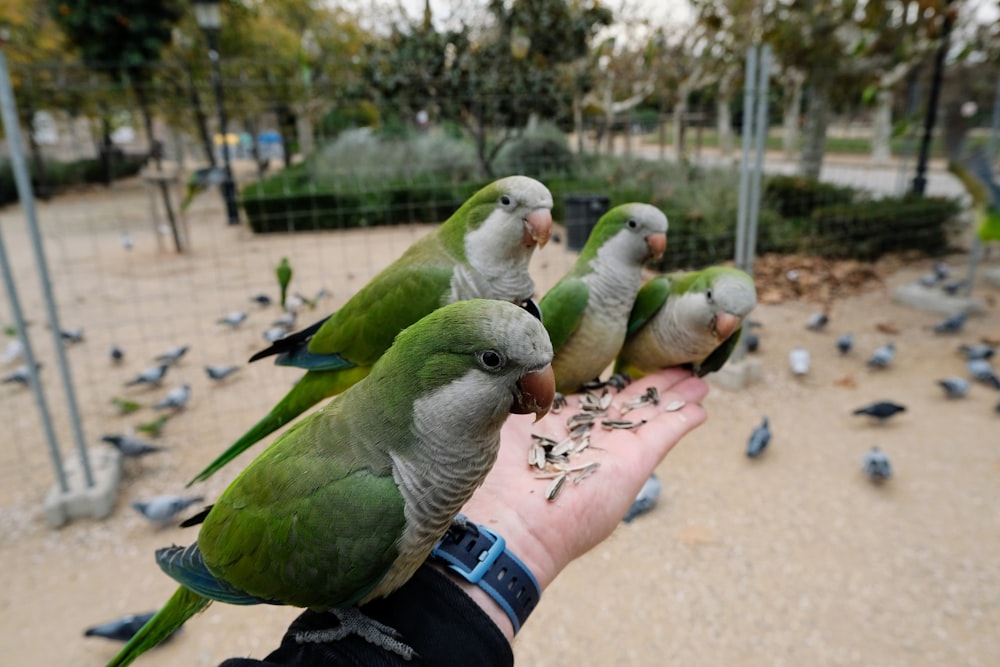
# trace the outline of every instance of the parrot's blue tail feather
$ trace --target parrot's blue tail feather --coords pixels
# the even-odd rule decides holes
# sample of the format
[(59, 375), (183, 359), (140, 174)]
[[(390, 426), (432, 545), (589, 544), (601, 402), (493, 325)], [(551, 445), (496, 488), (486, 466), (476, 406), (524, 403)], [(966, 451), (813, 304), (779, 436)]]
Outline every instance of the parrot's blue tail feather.
[(156, 560), (161, 569), (169, 576), (186, 588), (203, 597), (213, 600), (235, 605), (281, 604), (246, 594), (214, 576), (208, 569), (196, 542), (186, 547), (174, 546), (158, 549), (156, 553)]

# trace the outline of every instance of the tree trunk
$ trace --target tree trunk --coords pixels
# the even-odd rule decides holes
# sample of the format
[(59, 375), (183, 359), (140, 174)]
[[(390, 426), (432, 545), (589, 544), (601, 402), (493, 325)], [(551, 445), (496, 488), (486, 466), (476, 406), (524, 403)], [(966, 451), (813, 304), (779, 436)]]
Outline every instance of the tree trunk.
[(687, 113), (689, 101), (690, 89), (687, 85), (682, 83), (678, 88), (677, 97), (677, 101), (675, 105), (673, 117), (673, 134), (675, 149), (675, 157), (678, 161), (683, 159), (686, 151), (684, 129), (685, 131), (685, 123), (684, 118)]
[(799, 127), (802, 99), (803, 76), (797, 72), (791, 72), (786, 78), (786, 86), (785, 103), (783, 115), (783, 132), (782, 136), (783, 150), (786, 159), (791, 159), (795, 154), (798, 148), (799, 138)]
[(576, 91), (573, 98), (573, 116), (574, 128), (576, 135), (577, 151), (578, 155), (583, 155), (585, 151), (584, 142), (583, 107), (582, 96)]
[(808, 108), (805, 121), (802, 153), (799, 164), (799, 174), (804, 177), (818, 179), (820, 174), (825, 150), (826, 134), (829, 122), (830, 110), (830, 103), (829, 82), (819, 80), (814, 81), (810, 91)]
[(731, 106), (732, 86), (735, 76), (736, 69), (731, 68), (723, 74), (720, 80), (716, 110), (717, 115), (716, 124), (719, 152), (724, 157), (731, 157), (734, 147), (732, 125)]
[(202, 106), (200, 96), (194, 81), (192, 69), (189, 65), (185, 65), (185, 69), (187, 74), (189, 97), (194, 115), (198, 132), (205, 154), (210, 166), (214, 168), (217, 164), (213, 143), (208, 127), (207, 117)]
[(890, 161), (891, 155), (892, 111), (892, 92), (886, 88), (880, 88), (876, 96), (876, 104), (873, 116), (871, 155), (872, 164), (885, 165)]

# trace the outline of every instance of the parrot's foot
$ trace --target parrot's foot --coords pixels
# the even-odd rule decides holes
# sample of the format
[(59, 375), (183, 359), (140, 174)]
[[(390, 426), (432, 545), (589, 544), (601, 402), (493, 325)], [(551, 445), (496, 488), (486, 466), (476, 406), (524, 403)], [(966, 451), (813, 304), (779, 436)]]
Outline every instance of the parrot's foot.
[(329, 610), (339, 619), (339, 627), (298, 633), (294, 636), (298, 643), (327, 643), (341, 640), (349, 635), (354, 634), (375, 645), (401, 656), (405, 660), (410, 660), (417, 655), (416, 651), (402, 641), (402, 637), (396, 630), (365, 615), (356, 607)]

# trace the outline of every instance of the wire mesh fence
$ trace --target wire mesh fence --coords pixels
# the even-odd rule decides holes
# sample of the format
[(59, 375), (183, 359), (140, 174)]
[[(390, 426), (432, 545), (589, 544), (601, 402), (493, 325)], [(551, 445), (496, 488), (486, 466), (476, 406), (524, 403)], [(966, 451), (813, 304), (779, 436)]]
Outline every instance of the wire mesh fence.
[[(537, 253), (531, 269), (541, 294), (574, 260), (583, 233), (601, 211), (580, 219), (573, 197), (604, 207), (641, 199), (663, 207), (671, 221), (668, 254), (660, 269), (701, 266), (733, 257), (739, 157), (695, 141), (678, 160), (675, 143), (663, 143), (665, 117), (626, 120), (610, 126), (592, 119), (579, 134), (562, 118), (535, 118), (523, 131), (494, 130), (476, 139), (475, 130), (436, 118), (430, 100), (394, 130), (344, 129), (338, 100), (315, 97), (297, 108), (276, 94), (278, 81), (256, 78), (248, 63), (228, 64), (223, 81), (231, 106), (228, 132), (220, 132), (208, 80), (182, 68), (163, 67), (153, 78), (153, 138), (148, 137), (127, 84), (81, 71), (36, 66), (16, 74), (29, 82), (30, 98), (18, 100), (22, 117), (30, 120), (29, 154), (45, 248), (63, 327), (82, 330), (82, 342), (66, 342), (88, 443), (98, 448), (103, 434), (132, 433), (164, 446), (166, 451), (144, 473), (144, 491), (200, 469), (277, 401), (299, 376), (294, 370), (246, 362), (281, 319), (274, 269), (287, 256), (295, 270), (291, 289), (298, 306), (294, 330), (333, 312), (374, 275), (493, 176), (524, 172), (547, 183), (555, 196), (554, 218), (566, 226), (560, 240)], [(19, 484), (4, 484), (3, 506), (33, 502), (53, 480), (31, 394), (15, 383), (0, 385), (0, 423), (6, 426), (8, 445), (0, 450), (0, 476)], [(41, 364), (40, 379), (52, 405), (62, 405), (37, 272), (10, 182), (0, 179), (0, 220)], [(801, 224), (819, 224), (807, 214), (779, 216), (766, 196), (757, 252), (823, 251), (835, 240), (852, 247), (864, 241), (866, 225), (883, 225), (879, 218), (856, 220), (850, 229), (830, 220), (822, 236), (804, 245)], [(857, 158), (829, 157), (823, 178), (881, 197), (902, 193), (912, 164), (903, 159), (877, 168)], [(166, 350), (184, 344), (191, 348), (157, 387), (126, 385)], [(225, 203), (215, 186), (227, 151), (241, 200), (244, 225), (226, 225)], [(168, 389), (190, 383), (194, 395), (186, 411), (155, 409)], [(954, 180), (937, 168), (931, 171), (928, 194), (955, 197), (963, 192)], [(45, 101), (76, 96), (99, 100), (75, 114), (46, 110)], [(770, 175), (794, 173), (794, 162), (768, 152), (764, 170)], [(207, 377), (205, 365), (232, 364), (241, 370), (223, 382)], [(57, 409), (56, 433), (67, 456), (73, 440), (63, 412)], [(890, 229), (892, 237), (925, 235), (911, 216), (906, 225)], [(236, 311), (247, 313), (236, 326), (221, 321)], [(8, 328), (9, 303), (1, 302), (0, 319)], [(14, 356), (2, 368), (9, 375), (19, 363)], [(942, 236), (924, 242), (925, 249), (942, 245)], [(125, 353), (118, 362), (109, 355), (113, 346)], [(494, 105), (499, 101), (486, 98), (470, 104)], [(269, 306), (253, 300), (266, 294)], [(158, 435), (154, 423), (166, 416)], [(15, 341), (8, 329), (3, 344)]]

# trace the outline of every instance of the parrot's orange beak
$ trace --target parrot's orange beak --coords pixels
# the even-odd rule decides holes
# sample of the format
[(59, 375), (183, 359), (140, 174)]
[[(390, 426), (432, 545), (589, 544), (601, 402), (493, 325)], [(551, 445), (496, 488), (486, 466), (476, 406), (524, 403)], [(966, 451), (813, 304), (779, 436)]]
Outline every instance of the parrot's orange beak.
[(741, 326), (742, 318), (732, 314), (724, 312), (720, 312), (716, 315), (715, 328), (715, 332), (719, 341), (723, 341), (728, 340), (731, 335)]
[(667, 246), (667, 238), (665, 233), (657, 233), (646, 236), (646, 242), (649, 249), (649, 255), (652, 260), (659, 260), (662, 256)]
[(516, 414), (525, 414), (534, 413), (538, 422), (549, 410), (555, 397), (555, 382), (554, 373), (550, 363), (543, 368), (529, 373), (517, 382), (517, 391), (514, 404), (511, 411)]
[(552, 234), (553, 222), (550, 209), (540, 208), (528, 214), (524, 219), (525, 226), (524, 233), (524, 242), (527, 247), (532, 247), (536, 245), (540, 248), (545, 246)]

